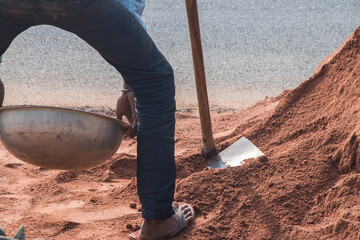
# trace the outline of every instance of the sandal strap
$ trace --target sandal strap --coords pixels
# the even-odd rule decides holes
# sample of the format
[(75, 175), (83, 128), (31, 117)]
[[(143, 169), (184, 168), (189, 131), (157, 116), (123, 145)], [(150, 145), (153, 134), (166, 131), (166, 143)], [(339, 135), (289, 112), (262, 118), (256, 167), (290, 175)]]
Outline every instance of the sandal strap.
[(172, 208), (175, 214), (178, 215), (179, 219), (179, 223), (177, 229), (175, 233), (167, 237), (170, 238), (176, 236), (182, 229), (185, 222), (185, 217), (183, 213), (180, 208), (178, 208), (174, 206), (172, 206)]

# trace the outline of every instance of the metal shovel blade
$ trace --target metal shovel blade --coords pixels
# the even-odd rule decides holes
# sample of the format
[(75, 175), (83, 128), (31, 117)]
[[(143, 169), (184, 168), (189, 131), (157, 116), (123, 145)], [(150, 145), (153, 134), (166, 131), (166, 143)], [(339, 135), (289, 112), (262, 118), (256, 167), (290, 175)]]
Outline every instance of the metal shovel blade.
[(208, 164), (209, 168), (224, 168), (229, 166), (232, 167), (243, 165), (245, 159), (256, 158), (264, 155), (252, 142), (244, 137), (242, 137), (237, 141), (220, 153), (216, 155), (208, 160)]

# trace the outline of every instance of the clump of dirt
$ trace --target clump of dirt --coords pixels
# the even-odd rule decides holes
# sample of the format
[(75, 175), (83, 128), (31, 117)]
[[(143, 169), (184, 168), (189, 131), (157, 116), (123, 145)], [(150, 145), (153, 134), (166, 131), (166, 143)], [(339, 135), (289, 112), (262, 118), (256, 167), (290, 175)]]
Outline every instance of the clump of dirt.
[[(191, 111), (177, 113), (176, 144), (177, 182), (175, 200), (193, 204), (197, 217), (194, 224), (173, 239), (347, 239), (360, 239), (360, 47), (360, 26), (343, 45), (321, 63), (312, 76), (295, 89), (286, 91), (274, 98), (267, 98), (244, 111), (212, 111), (213, 125), (217, 147), (222, 150), (242, 136), (247, 137), (265, 153), (266, 157), (248, 160), (241, 166), (232, 168), (209, 170), (206, 161), (200, 154), (201, 141), (198, 114)], [(65, 239), (126, 239), (129, 233), (139, 228), (142, 220), (139, 209), (131, 208), (131, 204), (139, 206), (136, 183), (136, 146), (133, 139), (125, 138), (118, 153), (107, 162), (92, 169), (72, 172), (64, 171), (46, 170), (23, 163), (9, 155), (0, 144), (0, 169), (4, 177), (0, 184), (0, 226), (9, 232), (15, 231), (21, 225), (27, 225), (28, 238)], [(99, 113), (115, 113), (110, 109), (99, 109)]]

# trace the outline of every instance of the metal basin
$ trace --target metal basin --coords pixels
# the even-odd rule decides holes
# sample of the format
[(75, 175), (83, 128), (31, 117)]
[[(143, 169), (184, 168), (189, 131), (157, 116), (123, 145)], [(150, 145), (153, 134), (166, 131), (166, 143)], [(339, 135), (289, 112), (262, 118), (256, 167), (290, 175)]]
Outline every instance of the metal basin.
[(82, 111), (63, 108), (51, 107), (37, 107), (12, 107), (0, 108), (0, 138), (3, 144), (9, 152), (18, 158), (28, 163), (47, 168), (66, 170), (85, 169), (93, 167), (109, 159), (117, 150), (122, 140), (122, 137), (129, 125), (117, 119), (97, 114)]

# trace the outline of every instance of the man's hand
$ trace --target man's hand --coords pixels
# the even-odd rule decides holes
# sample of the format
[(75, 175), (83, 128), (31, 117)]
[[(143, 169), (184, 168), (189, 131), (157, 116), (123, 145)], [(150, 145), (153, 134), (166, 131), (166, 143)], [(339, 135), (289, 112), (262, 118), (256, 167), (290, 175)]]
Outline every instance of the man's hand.
[[(135, 109), (134, 97), (133, 93), (128, 85), (124, 84), (124, 87), (125, 91), (123, 91), (121, 96), (118, 98), (116, 110), (116, 117), (121, 120), (123, 119), (123, 116), (125, 116), (132, 127), (132, 128), (127, 131), (128, 136), (132, 138), (136, 136), (137, 130), (137, 119)], [(128, 91), (125, 90), (128, 89)]]

